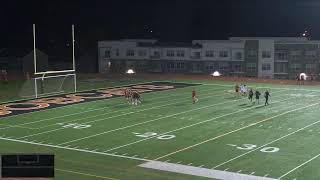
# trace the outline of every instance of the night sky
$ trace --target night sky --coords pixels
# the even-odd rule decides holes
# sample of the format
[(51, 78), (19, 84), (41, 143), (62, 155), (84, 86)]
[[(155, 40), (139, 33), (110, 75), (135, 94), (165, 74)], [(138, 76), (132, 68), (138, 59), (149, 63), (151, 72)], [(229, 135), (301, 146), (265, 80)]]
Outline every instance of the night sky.
[(70, 32), (71, 24), (76, 24), (77, 42), (85, 49), (95, 49), (97, 40), (129, 38), (155, 38), (164, 41), (189, 41), (193, 39), (225, 39), (230, 36), (297, 36), (305, 30), (310, 30), (313, 39), (320, 39), (320, 0), (314, 0), (193, 0), (102, 0), (98, 1), (92, 0), (19, 0), (21, 1), (12, 0), (10, 1), (1, 1), (0, 12), (1, 25), (0, 32), (0, 47), (32, 47), (32, 22), (37, 24), (39, 36), (39, 46), (47, 47), (48, 43), (62, 42), (67, 44), (70, 39)]

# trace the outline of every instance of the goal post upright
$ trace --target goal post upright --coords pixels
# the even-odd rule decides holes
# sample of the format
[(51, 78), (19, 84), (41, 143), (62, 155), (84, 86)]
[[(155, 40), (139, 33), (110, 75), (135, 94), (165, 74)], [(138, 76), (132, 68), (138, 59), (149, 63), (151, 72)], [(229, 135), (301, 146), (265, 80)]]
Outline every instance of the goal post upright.
[(74, 92), (77, 92), (77, 78), (76, 73), (75, 54), (75, 39), (74, 24), (72, 24), (72, 49), (72, 68), (66, 70), (44, 71), (37, 71), (37, 61), (36, 42), (36, 24), (33, 24), (33, 54), (34, 70), (34, 74), (33, 72), (34, 78), (34, 90), (35, 96), (33, 97), (37, 98), (39, 97), (38, 90), (38, 85), (37, 80), (41, 79), (42, 80), (49, 78), (65, 77), (70, 76), (74, 76), (73, 80), (74, 82)]
[[(33, 24), (33, 53), (34, 69), (34, 75), (36, 75), (37, 71), (37, 66), (36, 51), (36, 26), (37, 25)], [(35, 97), (38, 98), (37, 85), (36, 79), (34, 79), (34, 85), (35, 93)]]
[[(75, 59), (75, 35), (74, 28), (74, 24), (72, 24), (72, 54), (73, 68), (74, 72), (76, 72)], [(75, 74), (74, 77), (74, 89), (76, 93), (77, 91), (77, 84), (76, 77), (76, 73), (73, 74)]]

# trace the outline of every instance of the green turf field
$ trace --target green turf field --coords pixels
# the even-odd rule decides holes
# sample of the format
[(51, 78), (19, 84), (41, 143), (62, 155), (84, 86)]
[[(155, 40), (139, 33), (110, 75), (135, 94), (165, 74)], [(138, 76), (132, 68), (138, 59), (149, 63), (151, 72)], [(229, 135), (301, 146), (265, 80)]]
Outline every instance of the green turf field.
[[(243, 175), (247, 175), (253, 179), (318, 180), (320, 176), (320, 91), (318, 87), (270, 85), (264, 84), (248, 84), (254, 89), (259, 88), (262, 92), (268, 87), (271, 93), (270, 106), (263, 106), (263, 96), (259, 105), (250, 103), (246, 97), (238, 97), (232, 92), (234, 84), (225, 82), (205, 81), (189, 81), (189, 83), (203, 83), (196, 88), (199, 101), (192, 105), (191, 94), (192, 87), (142, 94), (143, 103), (137, 106), (128, 105), (123, 98), (116, 98), (67, 106), (59, 108), (4, 118), (0, 119), (0, 153), (54, 153), (56, 157), (56, 179), (61, 180), (142, 179), (206, 179), (205, 177), (155, 170), (138, 166), (152, 160), (195, 167), (196, 171), (200, 169), (213, 169), (227, 177), (235, 175), (234, 179)], [(81, 125), (80, 129), (74, 126)]]

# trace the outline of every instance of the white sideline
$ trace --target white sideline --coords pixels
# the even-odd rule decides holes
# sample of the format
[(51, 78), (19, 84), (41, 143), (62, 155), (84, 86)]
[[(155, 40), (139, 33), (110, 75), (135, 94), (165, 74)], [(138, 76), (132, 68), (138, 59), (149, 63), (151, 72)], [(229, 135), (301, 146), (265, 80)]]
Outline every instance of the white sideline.
[[(248, 110), (256, 108), (256, 107), (249, 107), (251, 108), (246, 108), (241, 110), (226, 114), (209, 119), (196, 123), (186, 126), (173, 130), (163, 133), (160, 134), (156, 136), (151, 136), (153, 137), (146, 138), (130, 143), (116, 147), (115, 147), (111, 149), (107, 150), (107, 152), (124, 147), (128, 146), (144, 141), (151, 139), (168, 134), (174, 132), (191, 127), (208, 122), (210, 122), (214, 120), (228, 116), (234, 114)], [(283, 100), (272, 102), (275, 103), (285, 101), (289, 99), (294, 99), (292, 98), (288, 98)], [(260, 107), (264, 106), (265, 105), (261, 105), (257, 107)]]
[[(95, 120), (86, 122), (81, 124), (86, 124), (96, 122), (102, 121), (104, 120), (127, 115), (141, 112), (146, 111), (151, 109), (155, 109), (160, 107), (167, 106), (173, 104), (177, 104), (177, 102), (173, 102), (175, 103), (164, 104), (166, 105), (157, 106), (140, 110), (138, 111), (134, 111), (127, 113), (121, 114), (114, 116), (109, 117)], [(17, 139), (22, 139), (27, 137), (31, 137), (34, 136), (48, 133), (53, 132), (64, 129), (67, 129), (63, 127), (64, 128), (59, 128), (47, 131), (45, 131), (38, 133), (25, 136), (19, 138)], [(65, 122), (73, 122), (79, 120), (77, 119), (76, 120), (68, 121)], [(209, 97), (213, 97), (211, 96), (205, 96), (207, 97), (198, 98), (200, 99)], [(161, 118), (156, 118), (158, 119), (156, 120), (165, 118), (167, 116), (165, 116)], [(219, 104), (214, 104), (216, 105), (211, 105), (207, 107), (218, 105)], [(179, 114), (188, 112), (186, 111), (185, 112), (177, 113)], [(150, 122), (155, 121), (153, 120), (151, 121), (147, 121), (145, 122)], [(217, 95), (215, 96), (219, 96), (221, 95)], [(192, 109), (192, 111), (194, 110), (196, 109)], [(231, 100), (234, 101), (236, 100)], [(204, 108), (206, 107), (201, 107)], [(184, 102), (183, 100), (182, 102)], [(223, 102), (222, 104), (224, 104)], [(191, 111), (190, 109), (189, 111)], [(173, 116), (172, 114), (171, 116)]]
[(241, 128), (231, 131), (228, 132), (212, 138), (206, 140), (196, 144), (186, 147), (176, 151), (162, 156), (155, 159), (156, 160), (163, 159), (161, 158), (167, 157), (172, 155), (192, 148), (217, 139), (225, 136), (239, 131), (251, 127), (269, 120), (283, 115), (288, 114), (292, 112), (307, 108), (313, 106), (320, 104), (320, 103), (314, 103), (316, 104), (307, 105), (309, 106), (302, 107), (288, 111), (282, 113), (265, 119), (257, 122), (255, 123), (250, 124)]
[(320, 119), (319, 121), (317, 121), (301, 128), (300, 128), (297, 130), (293, 132), (276, 139), (261, 146), (260, 146), (257, 148), (242, 154), (222, 163), (214, 167), (214, 169), (226, 164), (239, 158), (246, 155), (258, 150), (271, 144), (281, 140), (292, 135), (297, 133), (301, 131), (317, 124), (320, 123)]
[(150, 161), (140, 165), (138, 166), (142, 167), (152, 169), (165, 171), (178, 173), (196, 176), (203, 177), (212, 178), (222, 180), (277, 180), (275, 179), (266, 177), (262, 177), (251, 175), (243, 174), (232, 172), (222, 171), (204, 168), (185, 165), (169, 163), (156, 161)]
[(151, 161), (151, 160), (143, 158), (132, 157), (128, 156), (119, 155), (108, 153), (94, 151), (83, 149), (74, 148), (70, 147), (66, 147), (57, 145), (46, 144), (34, 142), (32, 142), (21, 140), (4, 137), (0, 137), (0, 140), (4, 140), (8, 141), (21, 143), (35, 145), (41, 146), (54, 148), (68, 150), (76, 151), (80, 152), (84, 152), (88, 153), (95, 154), (103, 155), (116, 157), (128, 159), (142, 161)]

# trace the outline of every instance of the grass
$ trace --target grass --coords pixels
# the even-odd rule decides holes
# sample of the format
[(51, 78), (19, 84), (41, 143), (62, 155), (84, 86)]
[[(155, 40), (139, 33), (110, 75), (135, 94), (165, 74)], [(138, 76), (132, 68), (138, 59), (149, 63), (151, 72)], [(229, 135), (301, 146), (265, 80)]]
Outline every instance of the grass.
[[(203, 83), (196, 87), (199, 102), (193, 105), (191, 101), (191, 87), (168, 91), (164, 91), (142, 94), (143, 102), (140, 106), (127, 105), (123, 98), (117, 98), (80, 104), (23, 115), (4, 118), (0, 121), (0, 133), (0, 153), (33, 153), (54, 153), (56, 157), (56, 179), (67, 180), (136, 179), (204, 179), (204, 177), (192, 176), (183, 174), (152, 170), (138, 167), (145, 159), (150, 160), (166, 161), (194, 166), (231, 172), (237, 172), (263, 177), (287, 179), (316, 180), (320, 176), (319, 165), (320, 141), (318, 137), (320, 132), (319, 109), (320, 92), (316, 87), (290, 86), (259, 84), (250, 84), (254, 89), (259, 88), (262, 92), (268, 87), (271, 91), (271, 104), (266, 106), (250, 103), (247, 98), (240, 98), (227, 91), (233, 90), (233, 84), (225, 82), (195, 81), (187, 81), (191, 83)], [(83, 129), (63, 128), (61, 123), (74, 123), (91, 125)], [(110, 82), (103, 85), (95, 85), (94, 88), (124, 85), (133, 82)], [(88, 85), (83, 85), (82, 89), (89, 89)]]

